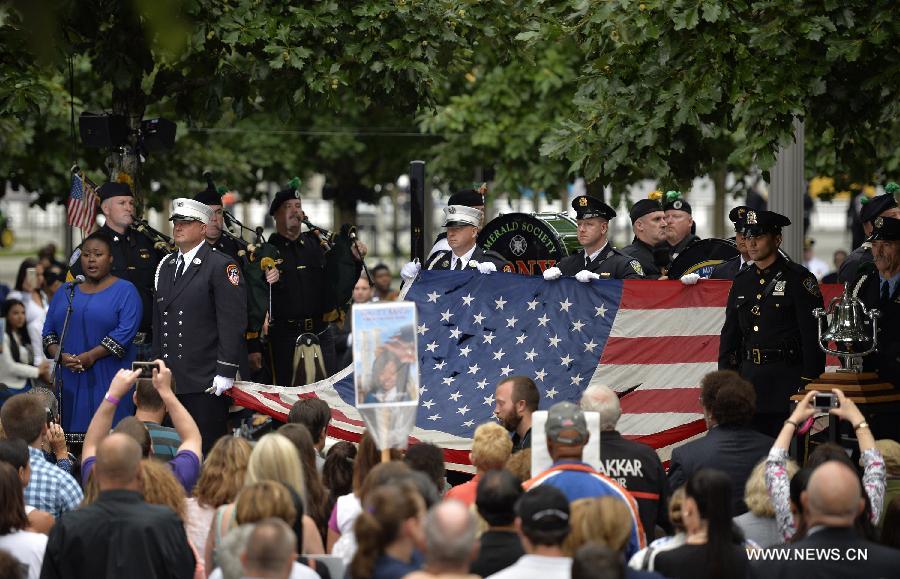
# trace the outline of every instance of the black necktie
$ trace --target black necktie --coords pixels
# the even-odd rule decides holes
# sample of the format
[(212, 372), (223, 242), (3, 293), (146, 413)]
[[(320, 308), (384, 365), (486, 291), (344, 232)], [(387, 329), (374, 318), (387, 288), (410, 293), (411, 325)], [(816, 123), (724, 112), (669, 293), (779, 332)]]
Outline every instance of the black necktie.
[(890, 286), (889, 281), (886, 280), (882, 282), (881, 293), (881, 303), (886, 304), (890, 299)]
[(457, 270), (461, 270), (462, 268), (462, 263), (461, 258), (457, 258), (456, 261), (455, 266), (451, 269)]
[(179, 255), (176, 262), (176, 270), (175, 275), (173, 279), (173, 285), (177, 283), (178, 279), (183, 275), (184, 260), (182, 255)]
[(744, 271), (750, 267), (750, 265), (748, 262), (744, 262), (740, 267), (739, 269), (739, 273)]

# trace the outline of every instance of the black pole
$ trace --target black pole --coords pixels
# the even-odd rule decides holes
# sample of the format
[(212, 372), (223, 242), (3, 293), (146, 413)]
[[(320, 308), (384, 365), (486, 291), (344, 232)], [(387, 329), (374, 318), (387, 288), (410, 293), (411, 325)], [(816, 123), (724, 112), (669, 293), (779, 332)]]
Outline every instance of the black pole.
[(421, 262), (425, 260), (425, 242), (424, 238), (425, 222), (425, 161), (411, 161), (410, 166), (410, 181), (411, 215), (410, 225), (411, 243), (411, 261), (419, 260)]
[(71, 316), (73, 312), (73, 302), (76, 284), (69, 281), (66, 285), (65, 294), (68, 301), (64, 322), (60, 338), (58, 350), (54, 358), (53, 373), (51, 377), (51, 381), (58, 404), (59, 416), (59, 422), (61, 426), (63, 421), (62, 380), (59, 371), (61, 356), (63, 352), (63, 346), (67, 333)]

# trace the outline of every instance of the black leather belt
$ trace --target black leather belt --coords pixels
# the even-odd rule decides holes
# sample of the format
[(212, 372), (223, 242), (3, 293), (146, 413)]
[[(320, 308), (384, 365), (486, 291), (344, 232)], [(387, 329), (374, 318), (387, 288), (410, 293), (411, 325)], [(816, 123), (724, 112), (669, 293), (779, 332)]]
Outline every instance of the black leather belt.
[(757, 365), (763, 365), (775, 362), (784, 361), (790, 362), (798, 359), (799, 351), (795, 348), (766, 349), (762, 348), (751, 348), (744, 351), (744, 359), (748, 360)]
[(301, 332), (311, 332), (318, 333), (327, 328), (327, 323), (313, 318), (302, 318), (300, 319), (277, 319), (273, 326), (278, 327), (281, 329), (291, 329), (298, 330)]

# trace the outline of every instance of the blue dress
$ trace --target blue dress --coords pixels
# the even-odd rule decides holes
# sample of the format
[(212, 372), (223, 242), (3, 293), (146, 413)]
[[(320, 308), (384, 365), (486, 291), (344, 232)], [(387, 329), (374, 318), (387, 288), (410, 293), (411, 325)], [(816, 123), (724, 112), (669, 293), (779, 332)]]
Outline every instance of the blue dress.
[[(96, 361), (92, 367), (81, 373), (75, 373), (61, 365), (57, 378), (62, 381), (62, 426), (66, 432), (82, 433), (86, 431), (92, 417), (102, 401), (113, 378), (119, 369), (130, 368), (135, 358), (135, 347), (132, 342), (142, 318), (142, 303), (138, 292), (133, 284), (123, 279), (118, 279), (107, 288), (94, 294), (83, 293), (80, 287), (76, 286), (73, 302), (73, 310), (62, 351), (76, 356), (101, 344), (110, 351), (109, 355)], [(58, 342), (62, 333), (67, 305), (66, 286), (56, 292), (51, 302), (43, 330), (44, 347)], [(129, 393), (122, 397), (115, 414), (113, 425), (123, 418), (134, 414), (133, 396)]]

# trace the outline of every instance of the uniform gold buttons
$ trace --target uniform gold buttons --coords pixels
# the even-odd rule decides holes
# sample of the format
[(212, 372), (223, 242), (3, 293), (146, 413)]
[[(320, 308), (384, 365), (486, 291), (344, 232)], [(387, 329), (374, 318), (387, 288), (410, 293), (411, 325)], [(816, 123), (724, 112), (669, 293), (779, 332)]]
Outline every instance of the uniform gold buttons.
[(757, 300), (760, 300), (762, 296), (761, 294), (757, 294), (756, 297)]
[(765, 283), (765, 279), (761, 278), (759, 281), (760, 285), (763, 285)]

